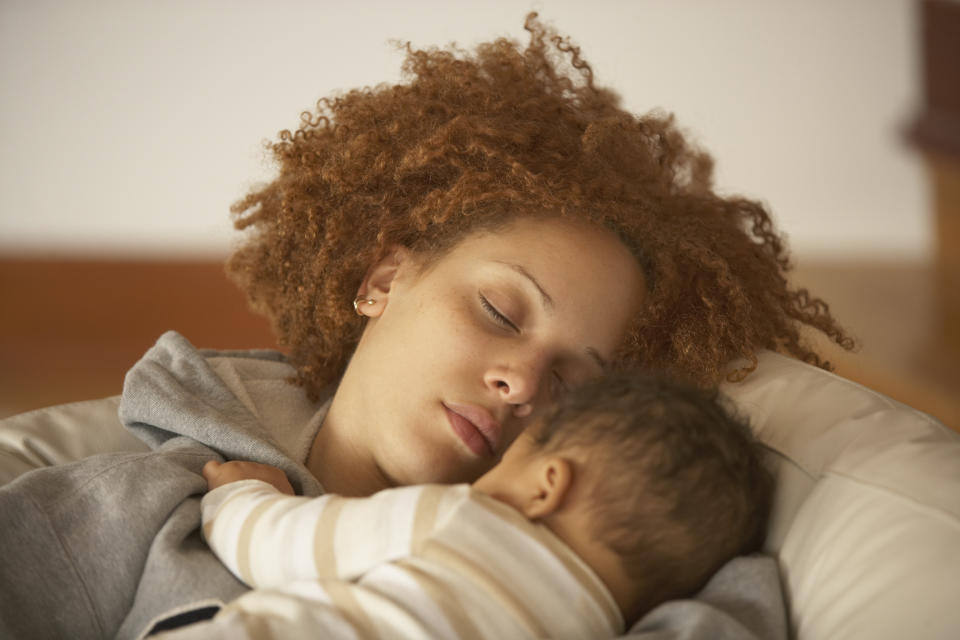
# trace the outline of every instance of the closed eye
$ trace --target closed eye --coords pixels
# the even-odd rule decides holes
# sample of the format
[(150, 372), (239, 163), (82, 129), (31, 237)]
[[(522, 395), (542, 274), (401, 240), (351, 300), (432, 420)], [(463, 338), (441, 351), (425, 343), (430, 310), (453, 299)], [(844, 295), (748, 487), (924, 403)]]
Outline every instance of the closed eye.
[(480, 304), (488, 315), (498, 324), (506, 328), (508, 328), (518, 333), (520, 332), (519, 328), (506, 316), (493, 306), (485, 297), (481, 292), (479, 295)]

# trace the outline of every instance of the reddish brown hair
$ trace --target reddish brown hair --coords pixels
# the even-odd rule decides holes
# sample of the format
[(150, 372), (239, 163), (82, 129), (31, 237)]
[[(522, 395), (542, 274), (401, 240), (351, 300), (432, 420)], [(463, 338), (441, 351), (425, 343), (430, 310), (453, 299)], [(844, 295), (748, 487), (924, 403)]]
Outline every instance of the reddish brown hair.
[(554, 215), (588, 220), (614, 231), (636, 255), (647, 274), (650, 293), (619, 354), (619, 361), (657, 368), (704, 384), (747, 374), (751, 367), (728, 372), (729, 362), (742, 356), (754, 362), (756, 349), (772, 348), (821, 366), (829, 366), (801, 341), (800, 328), (808, 324), (849, 349), (852, 345), (823, 302), (789, 286), (785, 275), (789, 267), (786, 250), (762, 204), (741, 198), (718, 196), (711, 188), (712, 158), (690, 145), (667, 114), (636, 116), (622, 109), (617, 95), (594, 84), (593, 71), (570, 41), (547, 28), (530, 13), (525, 25), (531, 39), (525, 48), (505, 38), (479, 45), (473, 53), (452, 48), (406, 51), (403, 84), (355, 90), (319, 101), (315, 112), (304, 112), (299, 130), (283, 131), (271, 151), (280, 168), (276, 178), (232, 206), (236, 228), (249, 230), (244, 244), (228, 259), (228, 274), (247, 294), (253, 308), (269, 316), (280, 345), (288, 349), (300, 382), (314, 398), (321, 387), (339, 379), (363, 327), (350, 305), (367, 269), (397, 243), (426, 254), (447, 248), (480, 227), (489, 227), (519, 216)]

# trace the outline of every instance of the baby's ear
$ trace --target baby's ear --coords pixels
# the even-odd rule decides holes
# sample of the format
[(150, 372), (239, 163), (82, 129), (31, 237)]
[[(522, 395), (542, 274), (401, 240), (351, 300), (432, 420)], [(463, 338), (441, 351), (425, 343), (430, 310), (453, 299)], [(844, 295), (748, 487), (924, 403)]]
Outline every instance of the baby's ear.
[(535, 489), (526, 502), (523, 512), (528, 519), (544, 518), (556, 512), (563, 504), (573, 481), (573, 469), (570, 461), (560, 455), (548, 455), (536, 461), (535, 479)]
[(366, 301), (358, 306), (358, 310), (367, 317), (377, 317), (382, 314), (388, 302), (396, 278), (399, 272), (411, 263), (411, 253), (407, 248), (397, 245), (391, 248), (387, 255), (372, 265), (368, 270), (357, 292), (358, 298), (362, 298)]

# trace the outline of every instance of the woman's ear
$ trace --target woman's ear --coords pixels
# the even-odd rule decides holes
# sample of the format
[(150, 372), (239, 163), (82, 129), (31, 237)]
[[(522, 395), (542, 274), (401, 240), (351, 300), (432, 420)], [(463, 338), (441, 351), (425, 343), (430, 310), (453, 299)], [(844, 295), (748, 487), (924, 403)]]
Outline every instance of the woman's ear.
[(369, 268), (357, 292), (357, 311), (362, 315), (372, 318), (379, 317), (383, 312), (387, 304), (396, 279), (399, 272), (408, 267), (411, 260), (411, 252), (406, 248), (398, 245), (391, 248), (387, 255)]
[(567, 496), (573, 481), (573, 470), (571, 462), (565, 458), (558, 455), (549, 455), (535, 462), (533, 491), (529, 494), (522, 510), (525, 516), (529, 519), (543, 518), (552, 514), (558, 510)]

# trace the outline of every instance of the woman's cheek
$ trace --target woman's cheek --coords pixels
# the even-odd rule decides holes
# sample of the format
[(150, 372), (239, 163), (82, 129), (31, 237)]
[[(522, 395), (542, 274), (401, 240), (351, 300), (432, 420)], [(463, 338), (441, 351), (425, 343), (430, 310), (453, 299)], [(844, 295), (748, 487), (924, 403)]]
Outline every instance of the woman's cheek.
[(472, 302), (466, 294), (460, 293), (452, 298), (452, 304), (448, 305), (447, 311), (444, 315), (448, 323), (445, 329), (455, 335), (468, 336), (475, 333), (479, 318), (477, 316), (477, 305), (471, 304)]

